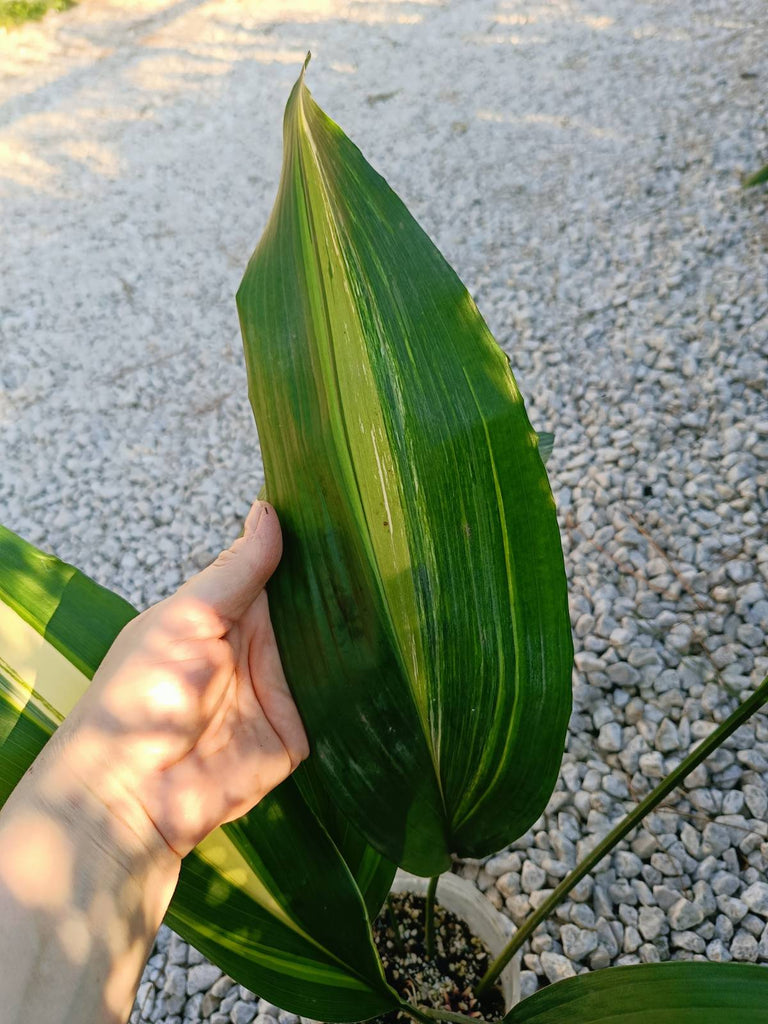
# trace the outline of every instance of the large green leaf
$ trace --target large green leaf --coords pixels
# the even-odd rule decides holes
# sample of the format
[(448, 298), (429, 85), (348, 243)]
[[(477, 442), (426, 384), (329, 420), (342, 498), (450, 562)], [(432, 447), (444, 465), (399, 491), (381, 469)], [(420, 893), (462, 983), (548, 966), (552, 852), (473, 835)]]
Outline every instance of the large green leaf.
[(310, 735), (317, 767), (347, 816), (385, 855), (419, 874), (436, 874), (448, 866), (450, 852), (478, 856), (496, 850), (524, 832), (544, 808), (558, 773), (569, 714), (572, 653), (563, 562), (553, 499), (533, 431), (508, 363), (463, 285), (396, 195), (309, 95), (301, 75), (289, 99), (284, 121), (284, 163), (276, 205), (238, 293), (251, 399), (259, 430), (269, 496), (281, 517), (286, 553), (271, 585), (273, 619), (286, 672)]
[[(395, 870), (356, 835), (348, 836), (331, 808), (335, 843), (308, 805), (293, 779), (289, 779), (242, 819), (213, 833), (183, 861), (181, 878), (167, 917), (170, 924), (236, 979), (286, 1009), (329, 1021), (365, 1018), (389, 1009), (395, 1000), (384, 981), (370, 935), (366, 904), (380, 904)], [(129, 604), (71, 567), (29, 545), (12, 532), (0, 527), (0, 806), (81, 694), (120, 629), (136, 612)], [(348, 868), (340, 848), (351, 861)]]
[(545, 988), (518, 1004), (503, 1020), (503, 1024), (763, 1024), (768, 1018), (768, 969), (750, 964), (691, 962), (677, 961), (606, 969), (574, 977)]

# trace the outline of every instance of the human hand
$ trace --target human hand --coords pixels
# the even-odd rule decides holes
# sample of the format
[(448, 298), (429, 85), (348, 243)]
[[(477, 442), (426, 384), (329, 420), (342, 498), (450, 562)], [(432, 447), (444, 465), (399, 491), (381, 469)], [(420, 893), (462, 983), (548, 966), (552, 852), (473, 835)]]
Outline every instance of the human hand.
[(85, 696), (53, 737), (59, 757), (69, 771), (107, 808), (152, 848), (153, 829), (180, 858), (220, 824), (241, 816), (290, 774), (309, 753), (306, 736), (284, 676), (269, 615), (265, 585), (282, 555), (282, 540), (275, 510), (265, 502), (255, 503), (248, 517), (243, 535), (209, 567), (183, 585), (177, 593), (138, 616), (123, 629), (104, 660)]
[(265, 585), (281, 556), (281, 534), (274, 508), (257, 501), (247, 519), (243, 537), (171, 597), (138, 616), (118, 636), (84, 696), (56, 732), (0, 810), (0, 962), (15, 962), (15, 970), (0, 972), (0, 1018), (10, 1023), (31, 1020), (120, 1024), (127, 1019), (152, 941), (174, 893), (182, 858), (217, 825), (242, 815), (285, 778), (308, 753), (307, 739), (284, 677), (269, 616)]

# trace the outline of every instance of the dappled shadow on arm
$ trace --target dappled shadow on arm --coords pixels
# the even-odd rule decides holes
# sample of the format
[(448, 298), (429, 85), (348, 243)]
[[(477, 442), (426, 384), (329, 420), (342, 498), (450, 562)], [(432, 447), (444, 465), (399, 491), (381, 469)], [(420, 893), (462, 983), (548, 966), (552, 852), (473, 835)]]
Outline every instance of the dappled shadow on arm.
[(30, 1020), (87, 1021), (120, 1024), (128, 1018), (141, 973), (177, 878), (171, 865), (163, 863), (84, 792), (78, 794), (45, 782), (45, 796), (30, 797), (25, 791), (11, 797), (0, 815), (0, 955), (15, 969), (3, 972), (0, 989), (3, 1020), (12, 1023)]

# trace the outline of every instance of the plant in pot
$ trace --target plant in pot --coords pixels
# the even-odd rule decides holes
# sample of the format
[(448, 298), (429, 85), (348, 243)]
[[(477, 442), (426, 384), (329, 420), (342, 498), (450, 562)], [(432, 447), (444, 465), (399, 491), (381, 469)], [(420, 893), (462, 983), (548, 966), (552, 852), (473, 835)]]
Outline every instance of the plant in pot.
[[(373, 924), (392, 886), (397, 866), (432, 882), (425, 885), (425, 959), (441, 944), (432, 932), (436, 883), (455, 855), (482, 858), (521, 836), (540, 815), (556, 782), (570, 710), (572, 651), (563, 562), (554, 505), (542, 459), (544, 444), (532, 430), (511, 371), (465, 288), (386, 183), (311, 98), (301, 75), (286, 106), (283, 171), (275, 207), (238, 293), (251, 399), (259, 429), (268, 496), (281, 516), (285, 555), (269, 587), (272, 618), (286, 673), (310, 737), (312, 757), (245, 817), (215, 831), (186, 858), (167, 920), (172, 927), (237, 980), (285, 1009), (324, 1021), (355, 1021), (399, 1011), (419, 1020), (462, 1019), (455, 1006), (414, 1003), (412, 989), (392, 987), (373, 941)], [(0, 802), (84, 690), (115, 635), (136, 610), (73, 569), (2, 529), (0, 543)], [(601, 1005), (628, 1022), (641, 1006), (657, 1020), (679, 1020), (691, 983), (699, 990), (699, 1020), (721, 1020), (726, 1009), (755, 1022), (765, 1003), (768, 973), (746, 965), (666, 964), (614, 970), (561, 983), (509, 1009), (507, 1021), (598, 1020)], [(478, 991), (486, 991), (515, 951), (510, 944), (484, 972)], [(465, 1009), (479, 1013), (473, 994)]]

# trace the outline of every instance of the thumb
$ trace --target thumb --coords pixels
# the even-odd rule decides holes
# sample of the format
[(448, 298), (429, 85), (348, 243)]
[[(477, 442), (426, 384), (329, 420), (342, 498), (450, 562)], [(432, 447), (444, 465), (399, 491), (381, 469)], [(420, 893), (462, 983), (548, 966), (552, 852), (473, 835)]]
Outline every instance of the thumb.
[(276, 512), (268, 502), (255, 501), (246, 520), (243, 534), (208, 567), (188, 581), (183, 588), (185, 595), (205, 604), (230, 623), (237, 621), (257, 598), (277, 566), (282, 553), (282, 538)]

